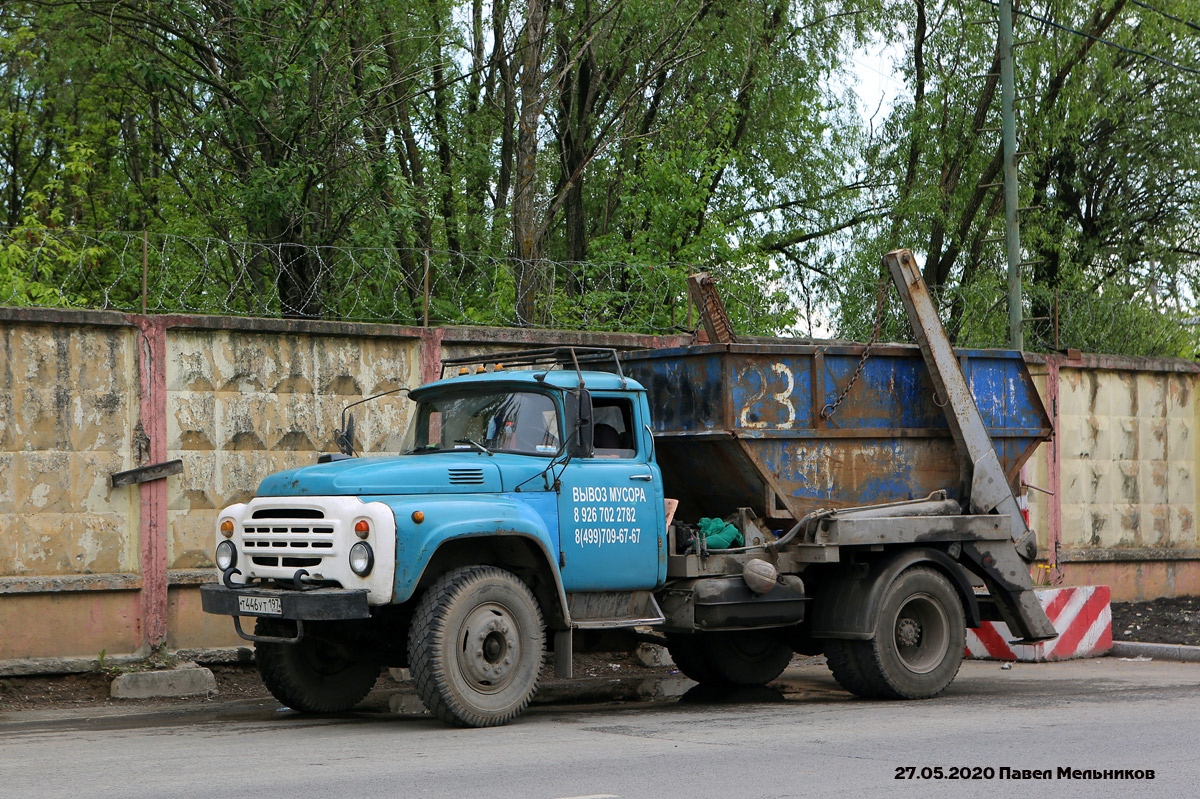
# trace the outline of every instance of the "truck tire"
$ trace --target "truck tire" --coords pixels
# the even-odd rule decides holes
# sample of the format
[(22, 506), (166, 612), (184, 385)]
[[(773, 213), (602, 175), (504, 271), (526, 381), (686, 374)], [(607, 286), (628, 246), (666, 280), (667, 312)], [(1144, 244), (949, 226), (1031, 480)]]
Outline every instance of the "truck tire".
[(485, 727), (505, 724), (524, 711), (537, 689), (544, 653), (545, 635), (541, 610), (528, 586), (512, 573), (488, 565), (456, 569), (438, 578), (423, 595), (415, 609), (409, 637), (409, 663), (417, 693), (430, 712), (451, 725), (466, 727)]
[[(255, 642), (256, 665), (264, 684), (275, 698), (288, 708), (307, 713), (335, 713), (351, 709), (364, 699), (374, 685), (379, 673), (379, 665), (371, 659), (362, 657), (351, 647), (308, 634), (297, 644)], [(283, 635), (287, 633), (269, 619), (257, 619), (255, 633), (261, 635)]]
[(872, 675), (863, 665), (863, 659), (869, 642), (838, 639), (830, 639), (825, 642), (824, 651), (828, 665), (835, 679), (844, 689), (857, 696), (864, 698), (879, 698), (881, 689), (873, 680)]
[(867, 685), (867, 691), (853, 691), (861, 695), (891, 699), (921, 699), (936, 696), (945, 690), (957, 674), (963, 658), (965, 635), (965, 617), (961, 602), (954, 588), (943, 574), (931, 568), (916, 565), (901, 572), (884, 593), (877, 621), (875, 637), (866, 642), (847, 642)]
[(668, 636), (668, 650), (680, 671), (686, 676), (702, 684), (733, 686), (756, 686), (763, 685), (777, 678), (790, 662), (793, 650), (772, 631), (742, 630), (741, 631), (705, 632), (687, 635), (673, 634)]
[(718, 685), (722, 683), (717, 672), (708, 662), (707, 649), (701, 641), (703, 633), (684, 634), (676, 633), (668, 633), (666, 647), (677, 669), (687, 678), (704, 685)]

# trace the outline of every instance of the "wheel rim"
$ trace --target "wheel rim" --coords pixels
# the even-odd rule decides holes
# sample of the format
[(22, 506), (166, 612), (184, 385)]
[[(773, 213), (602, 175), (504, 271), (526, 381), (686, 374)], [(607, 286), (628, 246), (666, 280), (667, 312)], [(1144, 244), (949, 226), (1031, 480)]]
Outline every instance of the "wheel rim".
[(895, 648), (901, 663), (910, 671), (916, 673), (929, 673), (943, 662), (949, 643), (949, 623), (945, 612), (940, 603), (929, 594), (919, 593), (909, 597), (899, 608), (893, 628)]
[(471, 688), (481, 693), (496, 693), (502, 691), (513, 679), (519, 667), (521, 650), (519, 624), (506, 608), (496, 603), (487, 603), (474, 608), (464, 621), (459, 639), (458, 658), (461, 674)]

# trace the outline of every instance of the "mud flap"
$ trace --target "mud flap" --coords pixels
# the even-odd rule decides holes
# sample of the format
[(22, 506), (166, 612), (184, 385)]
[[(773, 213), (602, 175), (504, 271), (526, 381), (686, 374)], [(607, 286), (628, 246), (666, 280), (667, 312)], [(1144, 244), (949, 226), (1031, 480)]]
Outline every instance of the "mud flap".
[(1013, 544), (1007, 541), (978, 541), (962, 544), (962, 560), (969, 561), (971, 570), (982, 578), (1004, 621), (1010, 629), (1022, 638), (1015, 643), (1033, 643), (1055, 638), (1058, 634), (1035, 595), (1027, 564), (1022, 560)]

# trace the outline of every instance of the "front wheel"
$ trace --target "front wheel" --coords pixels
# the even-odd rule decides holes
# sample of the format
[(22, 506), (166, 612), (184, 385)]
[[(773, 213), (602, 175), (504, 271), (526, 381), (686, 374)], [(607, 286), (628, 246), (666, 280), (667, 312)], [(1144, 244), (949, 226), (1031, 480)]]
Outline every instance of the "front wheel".
[(944, 691), (956, 676), (963, 658), (965, 635), (965, 619), (962, 605), (954, 588), (943, 574), (927, 567), (916, 566), (903, 571), (886, 590), (881, 604), (874, 637), (868, 641), (828, 642), (827, 654), (835, 676), (844, 687), (860, 696), (893, 699), (920, 699), (933, 697)]
[[(273, 696), (285, 706), (298, 711), (310, 713), (334, 713), (351, 709), (366, 697), (378, 677), (379, 665), (347, 644), (321, 637), (319, 628), (310, 624), (309, 633), (296, 644), (256, 642), (255, 657), (257, 668), (264, 683)], [(258, 619), (254, 632), (260, 635), (280, 635), (286, 632), (269, 619)]]
[(536, 691), (544, 653), (544, 631), (541, 611), (529, 587), (512, 573), (486, 565), (452, 570), (436, 580), (417, 603), (409, 638), (409, 662), (416, 689), (427, 709), (445, 722), (466, 728), (503, 725), (524, 711)]

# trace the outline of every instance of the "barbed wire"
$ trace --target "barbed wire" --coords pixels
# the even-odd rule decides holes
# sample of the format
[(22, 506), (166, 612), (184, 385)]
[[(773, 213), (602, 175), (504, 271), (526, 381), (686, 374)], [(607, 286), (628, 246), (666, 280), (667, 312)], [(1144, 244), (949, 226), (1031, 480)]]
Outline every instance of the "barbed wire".
[[(837, 274), (802, 274), (757, 255), (740, 262), (717, 261), (712, 264), (522, 261), (479, 254), (414, 249), (231, 242), (209, 237), (31, 228), (0, 228), (0, 305), (82, 308), (115, 311), (325, 319), (403, 324), (509, 326), (664, 334), (694, 331), (700, 323), (688, 301), (686, 275), (704, 270), (716, 277), (725, 304), (738, 333), (863, 340), (869, 334), (878, 272), (870, 268), (840, 270)], [(1093, 292), (1052, 293), (1032, 287), (1026, 348), (1044, 351), (1072, 347), (1092, 351), (1116, 351), (1111, 342), (1123, 342), (1126, 354), (1176, 354), (1193, 340), (1195, 331), (1160, 313), (1160, 323), (1138, 303)], [(963, 346), (1004, 347), (1008, 336), (1005, 286), (1000, 280), (938, 289), (935, 294), (953, 338)], [(897, 297), (890, 295), (883, 338), (894, 341), (909, 340), (909, 330)]]

